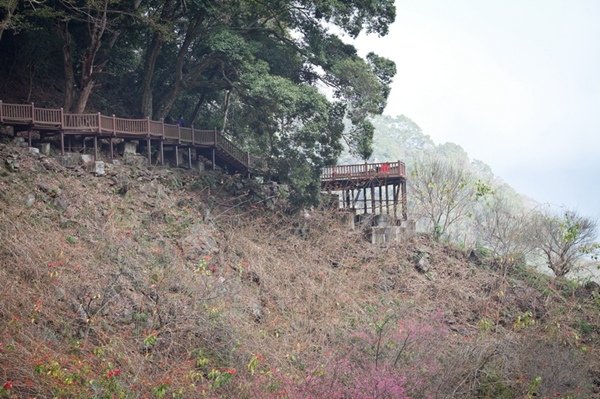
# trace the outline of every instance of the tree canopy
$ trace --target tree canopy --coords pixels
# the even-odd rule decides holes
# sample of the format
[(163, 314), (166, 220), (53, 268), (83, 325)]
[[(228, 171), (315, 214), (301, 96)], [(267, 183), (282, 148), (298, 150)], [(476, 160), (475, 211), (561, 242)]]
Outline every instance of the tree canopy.
[[(394, 0), (311, 1), (217, 0), (146, 0), (38, 0), (21, 2), (7, 1), (0, 5), (0, 57), (4, 62), (3, 73), (29, 82), (28, 96), (16, 100), (31, 100), (40, 85), (48, 96), (40, 102), (56, 102), (67, 110), (77, 112), (97, 110), (129, 116), (151, 117), (155, 119), (180, 116), (197, 126), (223, 129), (255, 153), (269, 157), (273, 166), (287, 163), (288, 173), (279, 168), (279, 177), (285, 181), (298, 174), (318, 176), (318, 168), (336, 160), (345, 141), (354, 153), (365, 159), (371, 155), (374, 128), (369, 118), (383, 112), (395, 69), (394, 63), (371, 52), (364, 59), (341, 36), (355, 37), (362, 32), (385, 35), (395, 16)], [(30, 69), (14, 68), (14, 57)], [(53, 82), (45, 81), (41, 75), (51, 75)]]

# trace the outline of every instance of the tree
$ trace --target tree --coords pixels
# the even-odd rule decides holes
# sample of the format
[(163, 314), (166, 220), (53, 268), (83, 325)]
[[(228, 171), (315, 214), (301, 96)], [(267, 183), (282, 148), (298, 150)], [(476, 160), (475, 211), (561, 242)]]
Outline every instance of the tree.
[(504, 275), (511, 271), (518, 263), (524, 261), (525, 257), (534, 250), (535, 243), (532, 238), (533, 224), (533, 218), (530, 212), (526, 211), (517, 201), (511, 199), (502, 191), (496, 191), (488, 198), (480, 211), (475, 215), (475, 230), (477, 234), (479, 244), (484, 246), (490, 253), (495, 263)]
[(565, 211), (562, 216), (557, 216), (546, 209), (536, 216), (537, 246), (545, 258), (547, 264), (557, 277), (565, 276), (576, 267), (577, 261), (587, 255), (592, 255), (599, 249), (595, 241), (597, 234), (597, 226), (596, 222), (571, 210)]
[(450, 227), (467, 216), (470, 207), (476, 199), (476, 186), (469, 171), (462, 166), (439, 157), (431, 156), (415, 162), (411, 170), (409, 184), (412, 198), (418, 211), (428, 220), (430, 229), (434, 238), (438, 239), (448, 232)]

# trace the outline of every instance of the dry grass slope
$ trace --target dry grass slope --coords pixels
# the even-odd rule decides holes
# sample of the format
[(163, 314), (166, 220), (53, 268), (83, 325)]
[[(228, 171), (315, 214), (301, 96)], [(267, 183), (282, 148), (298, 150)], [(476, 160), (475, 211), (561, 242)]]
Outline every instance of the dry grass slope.
[[(331, 213), (315, 211), (305, 218), (266, 208), (238, 177), (156, 168), (149, 169), (110, 165), (106, 177), (95, 177), (78, 167), (66, 169), (50, 158), (38, 157), (9, 144), (0, 144), (0, 371), (0, 397), (121, 398), (220, 398), (491, 398), (538, 397), (583, 398), (598, 397), (600, 370), (598, 362), (600, 297), (595, 293), (524, 270), (505, 281), (491, 269), (471, 263), (461, 250), (420, 237), (383, 248), (368, 245), (360, 231), (347, 231)], [(415, 259), (429, 253), (430, 266), (426, 274), (415, 270)], [(16, 171), (4, 161), (10, 158), (20, 163)]]

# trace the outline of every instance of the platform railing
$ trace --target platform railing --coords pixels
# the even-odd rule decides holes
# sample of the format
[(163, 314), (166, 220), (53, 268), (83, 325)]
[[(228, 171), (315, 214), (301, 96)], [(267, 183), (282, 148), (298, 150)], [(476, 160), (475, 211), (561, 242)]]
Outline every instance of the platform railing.
[(394, 162), (387, 162), (369, 163), (346, 165), (325, 166), (322, 171), (321, 178), (324, 181), (340, 180), (382, 177), (398, 177), (405, 178), (406, 176), (405, 164), (400, 161)]
[(121, 118), (94, 113), (79, 114), (65, 113), (62, 108), (58, 109), (43, 108), (37, 107), (33, 104), (11, 104), (0, 101), (0, 123), (19, 125), (28, 125), (35, 128), (77, 132), (107, 136), (144, 137), (158, 137), (163, 139), (174, 140), (181, 144), (204, 145), (214, 146), (217, 150), (223, 152), (233, 160), (247, 168), (252, 168), (251, 164), (259, 165), (257, 161), (227, 138), (223, 133), (215, 130), (202, 130), (174, 125), (148, 119), (137, 119)]

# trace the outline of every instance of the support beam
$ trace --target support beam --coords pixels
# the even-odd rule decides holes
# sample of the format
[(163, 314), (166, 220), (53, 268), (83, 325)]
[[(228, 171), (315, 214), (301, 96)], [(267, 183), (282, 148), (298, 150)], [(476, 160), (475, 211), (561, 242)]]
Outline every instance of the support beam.
[(147, 148), (147, 152), (148, 164), (151, 165), (152, 165), (151, 150), (151, 141), (150, 137), (147, 137), (146, 144)]
[(192, 160), (191, 151), (191, 147), (188, 146), (188, 166), (191, 171), (192, 168)]
[(385, 198), (386, 210), (386, 214), (389, 215), (389, 188), (387, 184), (387, 181), (384, 181), (385, 189)]
[(94, 139), (94, 160), (97, 161), (98, 161), (99, 155), (98, 143), (98, 139), (97, 136), (94, 136), (93, 141)]
[(401, 184), (401, 188), (402, 194), (401, 192), (402, 210), (402, 216), (403, 220), (407, 221), (407, 197), (406, 182), (404, 179)]
[(370, 183), (371, 201), (371, 213), (374, 214), (376, 213), (376, 206), (375, 191), (375, 187), (373, 186), (373, 182)]
[(111, 160), (114, 160), (114, 141), (112, 137), (109, 140), (110, 150), (110, 154)]
[(378, 187), (379, 195), (379, 199), (378, 197), (379, 203), (380, 214), (383, 214), (383, 202), (382, 187), (380, 183)]
[(176, 145), (174, 146), (175, 160), (175, 167), (178, 167), (179, 163), (178, 165), (178, 146)]
[(28, 131), (28, 141), (29, 147), (32, 147), (32, 128), (30, 127)]
[(363, 188), (363, 192), (364, 210), (364, 214), (367, 214), (367, 192), (366, 187)]
[[(215, 170), (216, 170), (216, 149), (214, 148), (212, 148), (212, 169)], [(216, 130), (215, 132), (215, 140), (216, 138)]]
[(160, 141), (160, 159), (161, 165), (165, 166), (164, 155), (164, 143), (162, 139)]
[(60, 132), (61, 148), (61, 155), (65, 156), (64, 155), (65, 153), (65, 144), (64, 135), (65, 137), (64, 131), (61, 130)]

